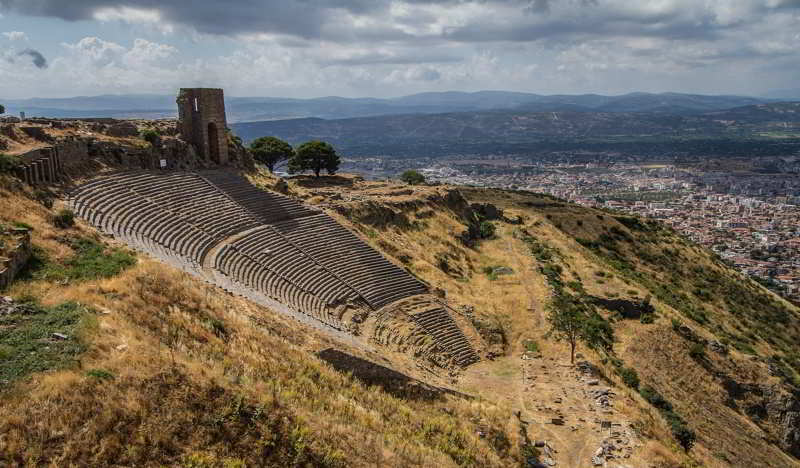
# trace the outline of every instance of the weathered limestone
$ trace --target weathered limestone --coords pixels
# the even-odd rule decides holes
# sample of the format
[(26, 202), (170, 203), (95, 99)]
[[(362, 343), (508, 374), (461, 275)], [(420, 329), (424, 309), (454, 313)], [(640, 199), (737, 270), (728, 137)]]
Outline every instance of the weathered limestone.
[[(202, 271), (224, 287), (247, 297), (268, 297), (337, 330), (348, 330), (351, 325), (342, 323), (342, 307), (353, 307), (366, 313), (405, 298), (429, 293), (427, 286), (403, 269), (390, 262), (326, 214), (282, 195), (256, 189), (239, 174), (221, 170), (196, 173), (186, 172), (124, 172), (92, 181), (76, 189), (71, 195), (70, 203), (78, 215), (104, 231), (163, 257), (189, 271)], [(447, 311), (438, 306), (431, 314), (412, 317), (433, 337), (441, 351), (453, 356), (458, 364), (467, 365), (479, 359), (470, 344)]]
[(226, 165), (229, 159), (227, 137), (227, 126), (223, 90), (208, 88), (182, 88), (177, 99), (179, 114), (179, 130), (182, 138), (194, 145), (199, 155), (205, 159), (220, 165)]
[(14, 279), (17, 274), (25, 265), (30, 257), (31, 253), (30, 235), (27, 229), (13, 229), (12, 234), (17, 243), (11, 248), (7, 258), (0, 258), (0, 290), (5, 289)]
[(118, 137), (136, 137), (139, 135), (138, 128), (132, 122), (121, 121), (121, 122), (110, 125), (106, 131), (109, 136)]

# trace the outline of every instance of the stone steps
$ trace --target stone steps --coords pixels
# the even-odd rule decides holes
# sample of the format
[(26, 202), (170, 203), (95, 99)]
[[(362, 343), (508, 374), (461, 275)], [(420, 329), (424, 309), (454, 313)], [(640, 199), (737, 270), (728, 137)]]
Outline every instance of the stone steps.
[[(328, 215), (285, 196), (258, 189), (237, 174), (229, 171), (181, 172), (132, 171), (111, 174), (84, 184), (71, 192), (69, 202), (79, 216), (98, 228), (123, 240), (136, 248), (153, 253), (166, 262), (184, 270), (203, 274), (201, 264), (208, 253), (218, 245), (211, 267), (225, 288), (247, 297), (268, 297), (339, 330), (344, 329), (336, 309), (347, 303), (364, 303), (376, 310), (401, 299), (427, 293), (427, 286), (403, 269), (392, 263)], [(432, 309), (413, 316), (435, 339), (442, 348), (453, 353), (459, 364), (477, 357), (446, 311)], [(229, 243), (219, 245), (239, 233), (244, 234)]]
[(473, 349), (466, 337), (446, 310), (441, 307), (433, 307), (431, 308), (411, 315), (412, 319), (434, 338), (435, 342), (446, 352), (450, 354), (458, 365), (466, 366), (479, 360), (478, 356)]

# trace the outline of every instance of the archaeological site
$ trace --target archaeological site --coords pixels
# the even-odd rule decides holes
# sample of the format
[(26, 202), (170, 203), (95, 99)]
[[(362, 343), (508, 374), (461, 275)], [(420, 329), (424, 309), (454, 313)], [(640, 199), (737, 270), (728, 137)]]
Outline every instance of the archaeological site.
[[(68, 205), (81, 218), (103, 232), (184, 271), (259, 304), (275, 309), (346, 339), (357, 336), (386, 311), (403, 314), (430, 343), (422, 346), (431, 360), (442, 365), (466, 366), (480, 359), (440, 299), (432, 294), (429, 286), (376, 251), (320, 208), (310, 206), (275, 192), (254, 187), (240, 172), (253, 166), (252, 160), (227, 129), (223, 91), (215, 88), (181, 89), (177, 99), (179, 122), (148, 122), (143, 131), (150, 144), (131, 143), (131, 147), (119, 146), (118, 138), (133, 140), (141, 134), (136, 122), (102, 119), (83, 121), (31, 119), (19, 124), (4, 124), (3, 132), (8, 135), (23, 134), (40, 145), (20, 155), (23, 164), (18, 170), (18, 177), (33, 185), (44, 186), (79, 175), (83, 180), (69, 192)], [(86, 177), (99, 159), (109, 165), (94, 177)], [(397, 307), (413, 298), (414, 307)]]
[[(453, 183), (337, 172), (310, 174), (288, 168), (289, 176), (267, 165), (256, 138), (244, 142), (229, 127), (238, 117), (221, 89), (187, 88), (177, 92), (175, 118), (151, 119), (0, 117), (0, 466), (367, 467), (565, 467), (646, 468), (800, 466), (800, 325), (800, 309), (738, 273), (710, 251), (694, 244), (663, 223), (600, 207), (581, 206), (555, 196), (519, 189)], [(294, 157), (325, 132), (281, 141)], [(356, 156), (336, 147), (347, 170)]]

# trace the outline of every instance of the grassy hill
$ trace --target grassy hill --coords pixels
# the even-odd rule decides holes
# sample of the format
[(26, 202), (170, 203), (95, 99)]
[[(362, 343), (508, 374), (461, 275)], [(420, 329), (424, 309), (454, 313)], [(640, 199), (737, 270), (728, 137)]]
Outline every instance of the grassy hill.
[[(15, 306), (0, 313), (0, 465), (89, 466), (520, 466), (552, 458), (562, 466), (587, 466), (598, 449), (613, 443), (614, 464), (637, 466), (798, 466), (799, 445), (797, 309), (729, 268), (712, 255), (658, 224), (574, 205), (546, 196), (523, 192), (447, 187), (417, 187), (345, 177), (314, 179), (299, 177), (290, 180), (289, 194), (322, 207), (371, 244), (435, 287), (458, 319), (473, 323), (484, 359), (459, 374), (439, 375), (417, 367), (401, 353), (353, 347), (197, 280), (100, 235), (83, 223), (57, 229), (51, 219), (61, 207), (45, 208), (43, 192), (35, 194), (7, 177), (0, 180), (0, 224), (31, 226), (36, 255), (28, 271), (3, 294), (13, 298)], [(580, 366), (570, 366), (568, 346), (548, 336), (547, 312), (567, 295), (582, 300), (614, 333), (609, 349), (578, 348)], [(494, 226), (494, 234), (465, 245), (464, 233), (478, 218)], [(260, 173), (250, 180), (266, 188), (276, 181)], [(688, 450), (681, 445), (691, 434), (695, 441)]]

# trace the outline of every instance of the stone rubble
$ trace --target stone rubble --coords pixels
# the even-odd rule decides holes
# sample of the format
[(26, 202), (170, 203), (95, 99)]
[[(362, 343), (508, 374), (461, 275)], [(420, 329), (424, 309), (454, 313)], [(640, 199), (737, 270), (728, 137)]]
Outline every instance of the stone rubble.
[[(595, 368), (586, 361), (577, 362), (574, 369), (569, 366), (558, 366), (544, 358), (526, 355), (520, 360), (522, 368), (522, 382), (526, 391), (535, 392), (538, 379), (561, 375), (569, 376), (575, 379), (576, 386), (564, 385), (563, 394), (546, 401), (535, 397), (535, 393), (531, 394), (531, 404), (536, 411), (541, 413), (538, 419), (544, 424), (562, 426), (576, 437), (590, 435), (598, 444), (588, 457), (586, 466), (601, 466), (611, 468), (625, 468), (625, 465), (613, 464), (631, 457), (635, 448), (642, 446), (630, 424), (620, 422), (615, 416), (614, 401), (617, 396), (613, 389), (602, 385)], [(556, 457), (550, 452), (543, 452), (540, 462), (541, 466), (551, 466), (548, 461), (556, 461)], [(580, 410), (598, 415), (593, 418), (582, 417)], [(559, 367), (566, 367), (570, 369), (565, 374)]]

